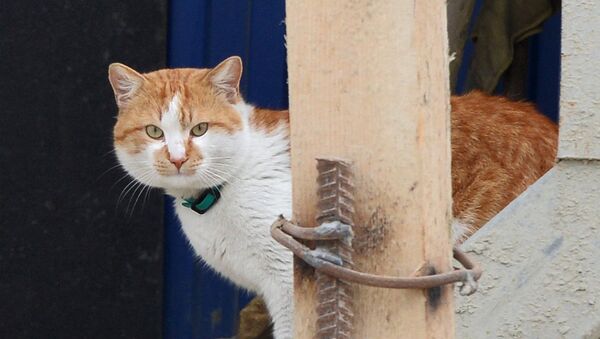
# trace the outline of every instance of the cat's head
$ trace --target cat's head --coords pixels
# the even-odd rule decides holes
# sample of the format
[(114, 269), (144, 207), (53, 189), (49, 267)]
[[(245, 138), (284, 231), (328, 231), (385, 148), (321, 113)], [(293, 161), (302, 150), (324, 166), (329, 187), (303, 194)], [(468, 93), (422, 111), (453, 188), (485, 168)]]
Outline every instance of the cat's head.
[(236, 166), (237, 159), (244, 148), (246, 107), (239, 93), (239, 84), (242, 72), (242, 65), (240, 57), (230, 57), (212, 69), (167, 69), (141, 74), (123, 64), (110, 64), (109, 69), (109, 80), (113, 89), (119, 111), (114, 131), (114, 145), (118, 159), (127, 172), (139, 181), (147, 185), (173, 190), (199, 189), (218, 185), (230, 179)]

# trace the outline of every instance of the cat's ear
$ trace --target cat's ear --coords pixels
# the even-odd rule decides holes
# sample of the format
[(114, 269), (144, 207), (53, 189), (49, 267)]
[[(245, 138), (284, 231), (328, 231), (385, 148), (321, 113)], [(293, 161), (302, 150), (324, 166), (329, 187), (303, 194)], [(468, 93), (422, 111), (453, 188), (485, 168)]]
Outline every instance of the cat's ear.
[(116, 102), (119, 107), (126, 105), (129, 100), (134, 96), (136, 92), (141, 86), (144, 80), (144, 76), (129, 67), (119, 63), (111, 63), (108, 70), (109, 80), (114, 92)]
[(208, 77), (214, 87), (217, 91), (217, 93), (224, 95), (228, 102), (234, 104), (239, 101), (239, 86), (242, 73), (242, 61), (240, 57), (236, 56), (232, 56), (223, 61), (209, 72)]

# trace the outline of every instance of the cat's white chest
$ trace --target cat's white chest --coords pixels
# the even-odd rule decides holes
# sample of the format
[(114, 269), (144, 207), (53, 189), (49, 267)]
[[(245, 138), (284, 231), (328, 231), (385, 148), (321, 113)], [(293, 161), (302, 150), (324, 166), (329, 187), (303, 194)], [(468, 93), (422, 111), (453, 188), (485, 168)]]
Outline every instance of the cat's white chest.
[(267, 179), (252, 179), (239, 183), (235, 183), (223, 188), (221, 199), (207, 212), (201, 215), (182, 205), (182, 199), (176, 199), (176, 210), (181, 222), (184, 233), (197, 254), (212, 268), (242, 287), (261, 293), (265, 292), (261, 285), (263, 280), (275, 271), (291, 276), (291, 254), (284, 248), (270, 237), (270, 227), (280, 213), (289, 217), (291, 213), (291, 186), (289, 173), (279, 173), (278, 176)]

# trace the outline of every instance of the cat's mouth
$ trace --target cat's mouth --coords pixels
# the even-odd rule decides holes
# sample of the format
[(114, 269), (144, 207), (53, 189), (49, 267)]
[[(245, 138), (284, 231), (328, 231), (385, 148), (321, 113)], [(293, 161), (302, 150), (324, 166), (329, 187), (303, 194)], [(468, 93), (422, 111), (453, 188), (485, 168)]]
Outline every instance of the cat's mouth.
[(165, 171), (165, 170), (161, 168), (157, 168), (157, 170), (158, 174), (164, 177), (189, 177), (193, 176), (197, 173), (197, 169), (182, 168), (180, 169), (170, 169)]
[(162, 174), (160, 175), (167, 178), (171, 177), (172, 178), (188, 178), (194, 176), (195, 172), (196, 171), (177, 171), (177, 172)]

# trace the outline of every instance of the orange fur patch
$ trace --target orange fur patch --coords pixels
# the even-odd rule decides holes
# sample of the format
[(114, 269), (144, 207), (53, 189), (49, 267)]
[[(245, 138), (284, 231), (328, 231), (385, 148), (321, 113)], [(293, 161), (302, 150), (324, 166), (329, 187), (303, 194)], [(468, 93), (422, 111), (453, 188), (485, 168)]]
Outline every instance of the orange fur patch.
[(250, 123), (253, 128), (260, 130), (264, 130), (268, 132), (272, 132), (276, 128), (281, 125), (289, 126), (289, 113), (287, 110), (279, 111), (275, 110), (265, 109), (256, 108), (250, 118)]
[(151, 139), (145, 133), (145, 126), (151, 124), (160, 125), (161, 116), (167, 109), (173, 97), (178, 93), (181, 104), (180, 120), (184, 128), (190, 128), (201, 122), (209, 122), (209, 129), (217, 129), (225, 133), (234, 133), (242, 129), (242, 122), (238, 112), (222, 96), (217, 94), (207, 75), (210, 69), (166, 69), (143, 74), (144, 80), (141, 86), (127, 104), (120, 108), (118, 119), (114, 129), (114, 143), (133, 153), (140, 152)]
[(502, 97), (490, 96), (477, 91), (463, 96), (451, 98), (452, 113), (451, 120), (453, 211), (454, 216), (471, 225), (473, 233), (513, 200), (554, 165), (557, 151), (558, 129), (554, 123), (538, 112), (531, 103), (514, 102)]

